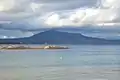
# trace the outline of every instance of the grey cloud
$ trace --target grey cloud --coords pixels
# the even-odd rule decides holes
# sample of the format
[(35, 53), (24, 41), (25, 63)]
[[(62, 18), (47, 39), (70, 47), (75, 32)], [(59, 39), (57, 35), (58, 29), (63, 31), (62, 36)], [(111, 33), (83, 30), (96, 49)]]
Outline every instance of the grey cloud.
[(41, 3), (66, 3), (67, 4), (68, 3), (69, 5), (69, 2), (74, 2), (85, 3), (86, 4), (87, 2), (88, 5), (92, 3), (95, 3), (97, 1), (95, 0), (33, 0), (34, 2)]
[[(79, 33), (85, 36), (99, 38), (112, 39), (120, 39), (120, 28), (102, 28), (102, 26), (98, 28), (97, 27), (93, 27), (87, 26), (89, 27), (85, 26), (87, 27), (75, 28), (67, 28), (63, 29), (65, 28), (57, 29), (60, 31), (72, 33)], [(110, 27), (112, 26), (107, 26)]]
[[(13, 7), (6, 11), (3, 12), (9, 13), (13, 13), (24, 12), (26, 9), (26, 7), (27, 9), (30, 3), (30, 0), (11, 0), (14, 2)], [(6, 0), (5, 1), (4, 3), (8, 1)], [(8, 5), (8, 7), (9, 7), (9, 6)]]
[[(73, 0), (75, 1), (71, 0), (65, 0), (67, 1), (63, 0), (36, 0), (38, 1), (32, 0), (14, 0), (15, 2), (14, 7), (9, 10), (1, 12), (0, 13), (0, 19), (1, 19), (0, 21), (5, 20), (5, 21), (9, 20), (13, 20), (11, 21), (16, 20), (23, 19), (33, 16), (44, 14), (44, 12), (53, 12), (57, 10), (57, 11), (62, 10), (66, 10), (70, 9), (69, 10), (73, 9), (78, 8), (81, 6), (89, 5), (93, 5), (95, 2), (95, 0), (85, 1), (87, 0), (82, 1), (84, 0)], [(30, 7), (30, 5), (31, 3), (42, 4), (44, 5), (40, 8), (38, 8), (34, 13)]]
[(0, 37), (2, 38), (6, 37), (4, 38), (8, 37), (6, 38), (15, 38), (28, 37), (32, 36), (37, 33), (35, 32), (26, 31), (24, 32), (25, 31), (15, 30), (8, 30), (0, 29)]
[(37, 2), (42, 3), (44, 4), (43, 9), (44, 9), (47, 11), (62, 10), (67, 10), (79, 8), (85, 6), (94, 6), (96, 4), (96, 0), (37, 0)]

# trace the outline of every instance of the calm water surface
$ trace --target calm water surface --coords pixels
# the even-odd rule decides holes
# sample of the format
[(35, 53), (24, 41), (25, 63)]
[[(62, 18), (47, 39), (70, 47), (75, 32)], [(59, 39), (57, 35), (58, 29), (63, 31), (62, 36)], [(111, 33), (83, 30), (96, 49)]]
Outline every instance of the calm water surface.
[(108, 45), (110, 46), (94, 45), (95, 46), (89, 45), (83, 45), (79, 46), (74, 45), (70, 45), (68, 46), (72, 49), (62, 50), (39, 50), (15, 51), (6, 51), (4, 50), (0, 52), (0, 80), (118, 80), (120, 79), (119, 74), (120, 76), (120, 46), (116, 46)]

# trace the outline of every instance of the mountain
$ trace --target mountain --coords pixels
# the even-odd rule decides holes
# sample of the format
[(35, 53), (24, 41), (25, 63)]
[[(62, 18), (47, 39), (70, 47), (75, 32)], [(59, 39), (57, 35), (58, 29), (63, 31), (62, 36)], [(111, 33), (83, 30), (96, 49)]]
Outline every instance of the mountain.
[(0, 43), (3, 44), (17, 44), (21, 43), (28, 44), (46, 44), (44, 43), (53, 44), (102, 44), (100, 45), (107, 44), (116, 44), (114, 45), (120, 44), (120, 40), (109, 40), (97, 38), (88, 37), (78, 33), (74, 33), (62, 32), (54, 30), (47, 30), (49, 31), (42, 32), (33, 36), (28, 38), (24, 38), (10, 39), (0, 39)]

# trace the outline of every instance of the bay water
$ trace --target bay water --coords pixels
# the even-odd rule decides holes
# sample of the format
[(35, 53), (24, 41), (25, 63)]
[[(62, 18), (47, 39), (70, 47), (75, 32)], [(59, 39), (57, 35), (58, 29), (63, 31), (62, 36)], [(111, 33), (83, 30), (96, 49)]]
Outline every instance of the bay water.
[(57, 50), (1, 50), (0, 53), (0, 80), (120, 80), (120, 46), (118, 45), (69, 45), (67, 46), (71, 49)]

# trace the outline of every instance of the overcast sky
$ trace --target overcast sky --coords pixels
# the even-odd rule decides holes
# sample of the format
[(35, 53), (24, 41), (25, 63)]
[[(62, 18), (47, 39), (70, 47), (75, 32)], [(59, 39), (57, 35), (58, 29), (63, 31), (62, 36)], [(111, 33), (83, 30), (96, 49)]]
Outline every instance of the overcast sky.
[[(0, 0), (0, 38), (9, 38), (24, 37), (28, 37), (38, 33), (43, 29), (41, 28), (49, 28), (64, 27), (68, 27), (70, 26), (75, 28), (79, 28), (78, 30), (74, 30), (74, 32), (81, 33), (88, 36), (105, 38), (118, 39), (120, 39), (120, 14), (120, 8), (119, 3), (120, 5), (120, 0)], [(91, 26), (87, 26), (86, 28), (86, 25), (90, 25)], [(83, 29), (84, 26), (85, 28)], [(68, 31), (70, 30), (65, 30)]]

